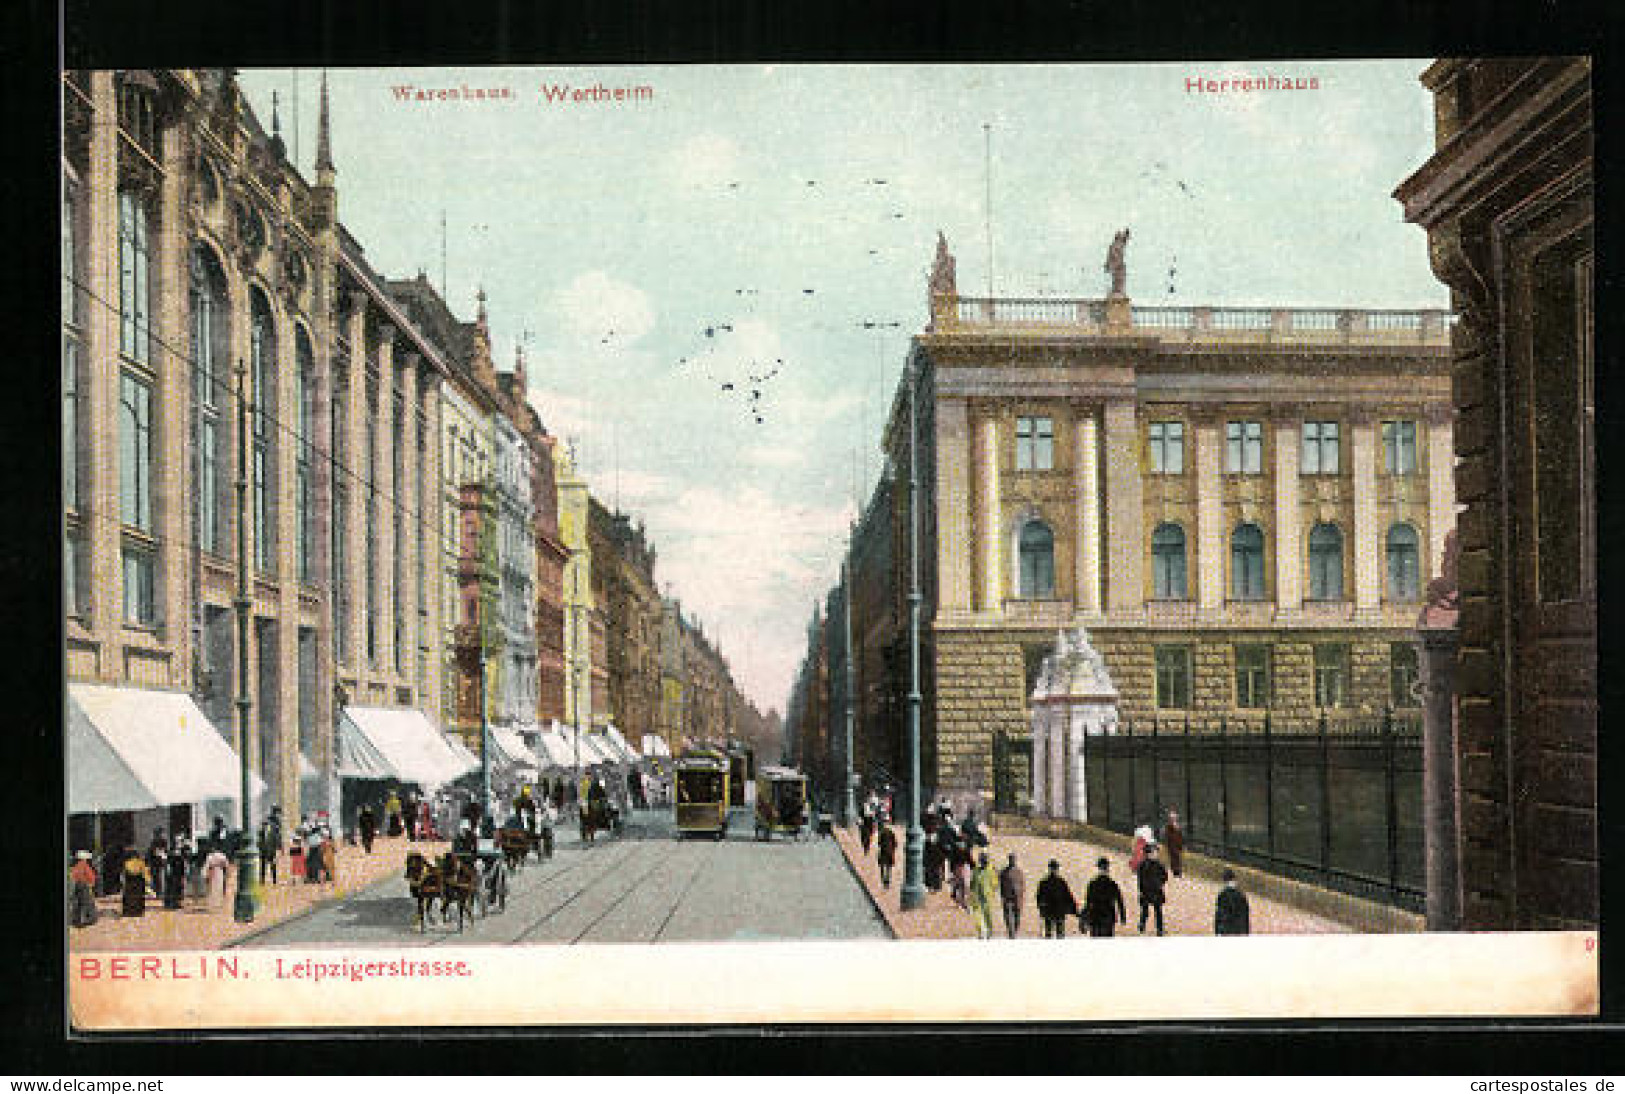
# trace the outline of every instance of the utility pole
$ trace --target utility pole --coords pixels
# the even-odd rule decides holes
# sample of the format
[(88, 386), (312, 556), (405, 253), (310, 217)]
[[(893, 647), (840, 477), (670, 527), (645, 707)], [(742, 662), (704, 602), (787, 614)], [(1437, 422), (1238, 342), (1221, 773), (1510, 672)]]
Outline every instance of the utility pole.
[(901, 908), (906, 910), (920, 907), (924, 903), (923, 866), (924, 832), (920, 825), (922, 802), (921, 798), (920, 713), (920, 609), (918, 495), (917, 454), (917, 379), (912, 355), (905, 369), (905, 380), (909, 385), (909, 498), (911, 586), (908, 598), (910, 614), (910, 682), (907, 741), (910, 767), (908, 828), (906, 832), (904, 881), (900, 895)]
[(249, 719), (252, 702), (248, 685), (251, 599), (249, 595), (247, 531), (248, 517), (248, 461), (250, 419), (245, 365), (240, 358), (237, 365), (238, 449), (236, 489), (237, 501), (237, 585), (234, 603), (237, 616), (237, 738), (240, 766), (240, 839), (237, 851), (238, 883), (234, 903), (234, 920), (245, 923), (254, 921), (259, 907), (257, 847), (252, 822), (252, 781)]

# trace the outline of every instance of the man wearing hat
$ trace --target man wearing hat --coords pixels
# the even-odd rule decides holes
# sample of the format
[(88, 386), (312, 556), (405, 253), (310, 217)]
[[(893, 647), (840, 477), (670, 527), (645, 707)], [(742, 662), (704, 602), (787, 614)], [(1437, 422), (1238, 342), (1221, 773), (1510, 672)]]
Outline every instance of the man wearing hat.
[(1145, 846), (1145, 855), (1136, 872), (1139, 892), (1139, 932), (1144, 934), (1149, 911), (1155, 910), (1156, 935), (1161, 936), (1165, 934), (1163, 908), (1166, 899), (1165, 889), (1168, 879), (1167, 869), (1159, 859), (1158, 846), (1154, 841)]
[(1238, 889), (1235, 872), (1227, 866), (1222, 873), (1224, 885), (1217, 897), (1215, 906), (1214, 935), (1246, 935), (1250, 933), (1250, 912), (1248, 898)]
[(1016, 938), (1019, 933), (1021, 904), (1024, 900), (1025, 884), (1024, 876), (1017, 864), (1016, 854), (1011, 853), (1008, 859), (1008, 865), (999, 873), (999, 886), (1004, 920), (1009, 938)]
[(1067, 883), (1059, 874), (1060, 863), (1056, 860), (1051, 860), (1048, 865), (1048, 874), (1039, 882), (1036, 892), (1036, 903), (1043, 922), (1045, 938), (1063, 938), (1065, 934), (1065, 917), (1078, 913), (1076, 900)]
[(1098, 875), (1088, 884), (1083, 910), (1080, 914), (1080, 926), (1086, 921), (1090, 937), (1113, 937), (1116, 923), (1126, 923), (1126, 909), (1121, 892), (1115, 881), (1109, 875), (1109, 860), (1104, 856), (1097, 860)]

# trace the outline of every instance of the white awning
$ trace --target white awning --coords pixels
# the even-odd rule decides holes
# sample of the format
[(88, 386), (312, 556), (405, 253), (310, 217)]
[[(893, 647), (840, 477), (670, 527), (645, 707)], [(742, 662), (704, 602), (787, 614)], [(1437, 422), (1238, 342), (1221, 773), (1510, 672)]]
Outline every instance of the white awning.
[(491, 726), (491, 739), (496, 743), (497, 751), (501, 752), (503, 761), (511, 767), (522, 767), (537, 768), (542, 766), (542, 758), (531, 751), (518, 731), (504, 726)]
[(361, 735), (388, 767), (386, 775), (430, 789), (452, 781), (479, 764), (476, 758), (452, 738), (436, 729), (423, 713), (414, 709), (352, 707), (345, 708), (343, 722), (348, 724)]
[(540, 762), (540, 766), (545, 769), (571, 769), (574, 764), (574, 754), (569, 729), (555, 722), (551, 728), (539, 732), (534, 736), (532, 750)]
[[(217, 800), (235, 800), (241, 788), (238, 756), (188, 694), (92, 684), (69, 684), (67, 699), (68, 812), (73, 813), (125, 811)], [(267, 785), (257, 775), (252, 777), (253, 793), (262, 793)]]
[(341, 718), (337, 737), (338, 759), (338, 772), (341, 778), (386, 779), (399, 777), (389, 760), (357, 725), (346, 715)]
[(459, 762), (466, 765), (459, 774), (478, 768), (481, 762), (479, 756), (465, 744), (459, 734), (444, 734), (443, 739)]
[(625, 762), (637, 764), (642, 758), (636, 750), (632, 747), (627, 739), (617, 727), (611, 725), (606, 728), (606, 733), (610, 740)]
[(664, 739), (656, 734), (644, 734), (641, 741), (643, 754), (648, 757), (657, 757), (670, 758), (671, 754), (670, 750)]
[[(622, 764), (624, 760), (611, 741), (603, 731), (583, 732), (581, 743), (584, 764), (593, 763)], [(589, 761), (586, 757), (590, 748), (594, 758)]]

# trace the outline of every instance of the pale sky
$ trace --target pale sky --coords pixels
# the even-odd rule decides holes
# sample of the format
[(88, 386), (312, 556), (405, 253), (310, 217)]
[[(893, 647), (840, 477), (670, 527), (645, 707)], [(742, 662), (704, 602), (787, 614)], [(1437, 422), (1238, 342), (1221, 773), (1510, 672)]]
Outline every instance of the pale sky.
[[(656, 573), (720, 646), (742, 688), (763, 709), (784, 707), (814, 606), (837, 578), (849, 521), (879, 472), (879, 430), (911, 336), (926, 324), (926, 281), (939, 228), (955, 254), (961, 294), (986, 295), (990, 218), (996, 295), (1105, 296), (1104, 253), (1116, 229), (1131, 227), (1127, 289), (1137, 304), (1443, 308), (1449, 297), (1428, 270), (1425, 233), (1404, 223), (1391, 191), (1432, 153), (1431, 99), (1416, 79), (1426, 61), (1353, 62), (977, 66), (686, 66), (573, 69), (366, 69), (329, 71), (340, 215), (381, 275), (441, 277), (441, 215), (446, 214), (446, 291), (454, 312), (472, 319), (476, 289), (484, 285), (499, 368), (525, 339), (532, 400), (549, 431), (576, 443), (587, 479), (602, 502), (644, 518), (658, 554)], [(307, 179), (313, 164), (319, 72), (259, 69), (241, 74), (250, 102), (268, 128), (273, 88), (280, 94), (282, 133)], [(1187, 92), (1187, 78), (1316, 77), (1318, 91)], [(391, 89), (403, 86), (510, 88), (511, 100), (402, 102)], [(546, 102), (543, 87), (652, 87), (643, 101)], [(991, 126), (991, 217), (988, 208), (986, 124)]]

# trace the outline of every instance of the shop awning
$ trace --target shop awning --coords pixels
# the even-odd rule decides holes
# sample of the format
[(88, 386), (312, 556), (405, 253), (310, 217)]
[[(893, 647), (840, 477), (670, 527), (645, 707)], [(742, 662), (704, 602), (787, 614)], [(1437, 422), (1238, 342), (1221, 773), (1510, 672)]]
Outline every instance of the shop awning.
[(533, 738), (532, 752), (536, 755), (543, 769), (571, 769), (575, 763), (570, 729), (555, 722), (551, 728), (538, 732)]
[[(183, 693), (89, 684), (69, 684), (67, 702), (68, 812), (74, 813), (123, 811), (237, 798), (240, 788), (239, 758), (189, 695)], [(257, 776), (251, 777), (254, 793), (262, 793), (267, 785)]]
[(644, 734), (641, 741), (643, 755), (647, 757), (670, 758), (671, 752), (664, 739), (656, 734)]
[[(601, 763), (617, 765), (625, 762), (612, 742), (602, 730), (583, 733), (582, 740), (583, 762), (596, 764)], [(595, 757), (590, 761), (585, 758), (590, 747)]]
[(606, 728), (606, 735), (624, 762), (637, 764), (642, 758), (617, 727), (611, 725)]
[(460, 735), (454, 734), (447, 734), (442, 738), (459, 762), (465, 765), (459, 775), (478, 768), (481, 762), (479, 756), (465, 744)]
[[(414, 709), (352, 707), (345, 708), (341, 722), (341, 774), (351, 777), (391, 777), (429, 789), (452, 781), (479, 763), (459, 742), (438, 731), (423, 713)], [(355, 763), (348, 770), (344, 761), (347, 753)]]
[(491, 726), (488, 731), (493, 751), (492, 759), (494, 763), (507, 767), (536, 769), (542, 766), (541, 760), (525, 744), (519, 732), (507, 727)]

